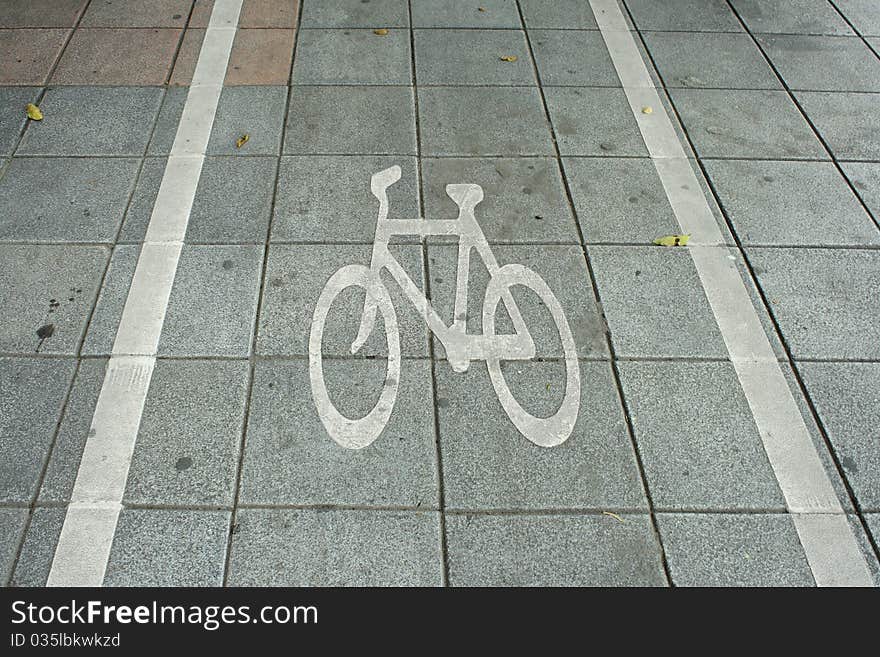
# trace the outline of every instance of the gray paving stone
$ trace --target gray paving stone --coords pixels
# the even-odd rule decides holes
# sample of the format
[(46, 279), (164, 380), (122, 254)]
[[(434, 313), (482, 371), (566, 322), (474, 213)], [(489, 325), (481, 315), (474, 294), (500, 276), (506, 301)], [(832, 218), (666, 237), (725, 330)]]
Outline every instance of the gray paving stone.
[(0, 358), (0, 443), (0, 447), (5, 456), (0, 466), (0, 501), (14, 503), (30, 503), (35, 494), (43, 466), (48, 457), (67, 392), (75, 370), (75, 363), (69, 359), (44, 359)]
[(686, 357), (727, 358), (727, 351), (689, 253), (684, 249), (667, 249), (659, 247), (598, 247), (589, 247), (589, 255), (617, 355), (625, 357), (656, 357), (679, 358)]
[(446, 522), (450, 584), (454, 586), (657, 586), (666, 584), (659, 548), (647, 515), (624, 515), (621, 520), (605, 515), (457, 515), (447, 515)]
[(262, 266), (263, 246), (236, 246), (184, 246), (178, 267), (159, 344), (159, 354), (165, 356), (249, 356), (258, 299)]
[[(518, 263), (531, 269), (543, 278), (560, 303), (572, 333), (579, 357), (608, 357), (604, 323), (592, 295), (589, 277), (581, 247), (568, 246), (497, 245), (492, 249), (499, 264)], [(538, 295), (517, 284), (513, 289), (513, 296), (536, 346), (536, 357), (563, 357), (562, 345), (555, 322)], [(432, 246), (428, 250), (432, 305), (443, 320), (449, 324), (453, 322), (458, 248), (453, 246)], [(477, 254), (472, 252), (467, 315), (468, 334), (480, 334), (482, 330), (482, 316), (488, 273)], [(514, 327), (503, 306), (500, 302), (496, 314), (496, 334), (514, 333)], [(435, 338), (435, 345), (438, 357), (445, 358), (445, 350)]]
[(796, 97), (835, 157), (839, 159), (872, 160), (880, 160), (880, 116), (876, 111), (877, 103), (880, 99), (880, 95), (865, 93), (821, 92), (797, 92)]
[(475, 156), (512, 155), (552, 155), (554, 151), (540, 96), (536, 88), (448, 87), (418, 89), (420, 128), (424, 155), (462, 155)]
[(284, 154), (417, 154), (414, 99), (412, 87), (352, 86), (298, 86), (291, 97), (288, 121), (284, 144)]
[(872, 92), (880, 91), (880, 60), (859, 37), (787, 35), (760, 35), (758, 39), (789, 88), (799, 90), (859, 91)]
[(609, 156), (647, 156), (647, 150), (622, 89), (598, 88), (546, 88), (545, 94), (551, 118), (556, 134), (560, 151), (564, 155)]
[(650, 244), (659, 236), (677, 233), (680, 229), (653, 162), (646, 158), (564, 158), (564, 168), (585, 243), (605, 242)]
[(41, 587), (45, 586), (54, 556), (57, 541), (61, 531), (67, 508), (61, 507), (39, 507), (34, 510), (31, 523), (25, 536), (18, 562), (10, 582), (10, 586), (23, 587)]
[(29, 513), (27, 508), (0, 508), (0, 582), (4, 587), (10, 578)]
[[(292, 361), (261, 361), (257, 364), (250, 408), (240, 495), (240, 504), (374, 506), (435, 508), (439, 505), (431, 369), (429, 361), (405, 359), (402, 364), (395, 408), (382, 434), (369, 446), (359, 451), (343, 448), (331, 439), (318, 418), (311, 391), (308, 360), (301, 359)], [(350, 418), (364, 417), (375, 406), (386, 379), (386, 359), (328, 360), (324, 362), (325, 380), (333, 402), (341, 413)]]
[(0, 352), (74, 354), (84, 333), (101, 281), (110, 252), (108, 248), (95, 246), (21, 245), (1, 245), (0, 250), (0, 305), (4, 310), (4, 317), (0, 325)]
[(675, 89), (669, 92), (700, 157), (741, 158), (828, 159), (825, 150), (786, 92), (765, 90), (741, 90)]
[(551, 4), (541, 0), (520, 0), (518, 3), (521, 9), (526, 27), (530, 29), (540, 28), (563, 29), (586, 29), (593, 30), (598, 29), (594, 16), (589, 4), (578, 0), (554, 0)]
[(880, 543), (880, 512), (875, 514), (866, 514), (865, 517), (871, 533), (874, 538), (875, 542)]
[(132, 245), (121, 245), (114, 248), (104, 281), (81, 349), (82, 355), (110, 355), (119, 326), (140, 251), (139, 247)]
[[(271, 237), (273, 242), (327, 242), (372, 243), (376, 232), (378, 203), (370, 190), (371, 175), (394, 165), (402, 166), (402, 178), (388, 190), (390, 220), (419, 218), (418, 167), (415, 158), (368, 156), (298, 156), (282, 158), (277, 188)], [(415, 236), (411, 241), (419, 241)]]
[(531, 29), (530, 38), (542, 85), (597, 86), (620, 87), (620, 82), (601, 33), (597, 31), (543, 30)]
[(783, 245), (867, 245), (880, 243), (880, 232), (833, 164), (823, 162), (709, 160), (704, 163), (721, 200), (741, 240), (746, 244)]
[(435, 513), (365, 511), (361, 510), (302, 510), (240, 509), (237, 515), (232, 544), (229, 585), (239, 586), (440, 586), (442, 577), (439, 516)]
[[(445, 188), (448, 183), (475, 183), (482, 187), (485, 196), (475, 211), (476, 218), (489, 243), (579, 243), (578, 232), (567, 200), (559, 166), (554, 158), (424, 158), (422, 162), (422, 171), (425, 184), (425, 215), (430, 220), (456, 219), (459, 209), (446, 193)], [(429, 236), (428, 242), (457, 242), (457, 238), (446, 239), (441, 236)]]
[(880, 285), (880, 251), (841, 249), (777, 249), (751, 248), (748, 255), (756, 271), (759, 283), (770, 302), (770, 307), (795, 358), (848, 359), (877, 359), (880, 355), (880, 309), (876, 302), (876, 291)]
[(0, 87), (0, 155), (11, 155), (18, 142), (20, 136), (25, 124), (28, 120), (24, 108), (27, 103), (35, 103), (41, 90), (34, 87)]
[(653, 0), (624, 0), (628, 7), (639, 30), (719, 32), (742, 32), (742, 27), (726, 1), (722, 0), (667, 0), (660, 2)]
[(248, 363), (244, 361), (174, 360), (159, 359), (154, 370), (135, 445), (124, 498), (125, 504), (232, 506), (234, 490), (243, 427), (248, 380)]
[[(269, 252), (257, 339), (257, 352), (262, 355), (308, 355), (308, 343), (314, 309), (323, 288), (333, 274), (342, 267), (351, 264), (369, 266), (372, 250), (369, 245), (272, 245)], [(363, 289), (350, 288), (343, 291), (331, 307), (326, 321), (323, 354), (351, 357), (350, 349), (358, 331), (364, 300)], [(382, 278), (393, 302), (399, 327), (401, 351), (404, 356), (427, 356), (427, 326), (391, 275), (383, 273)], [(416, 245), (392, 245), (390, 251), (419, 289), (424, 289), (424, 282), (421, 249)], [(358, 353), (358, 357), (387, 356), (385, 325), (379, 314), (371, 336)]]
[(0, 240), (39, 242), (114, 242), (133, 189), (139, 165), (137, 159), (106, 158), (14, 158), (0, 181)]
[(860, 197), (876, 220), (880, 220), (880, 164), (873, 163), (847, 162), (841, 164), (842, 169)]
[(96, 404), (103, 383), (107, 359), (82, 359), (76, 374), (39, 494), (40, 503), (68, 502), (72, 491), (79, 467), (83, 450), (90, 430)]
[[(274, 155), (279, 153), (286, 100), (288, 88), (279, 86), (234, 86), (224, 88), (221, 94), (207, 151), (207, 155)], [(246, 133), (250, 138), (240, 149), (236, 145), (237, 140)]]
[(837, 8), (853, 25), (858, 32), (865, 36), (872, 35), (876, 36), (880, 34), (880, 15), (876, 10), (876, 4), (871, 0), (835, 0), (835, 4)]
[(620, 362), (619, 367), (624, 394), (641, 456), (649, 491), (657, 510), (740, 510), (761, 509), (784, 510), (785, 503), (768, 460), (758, 431), (732, 365), (726, 362)]
[(303, 0), (299, 27), (306, 28), (383, 27), (409, 27), (409, 12), (407, 0), (351, 0), (334, 0), (330, 2), (323, 0)]
[(852, 34), (851, 30), (829, 2), (816, 2), (812, 0), (730, 0), (733, 6), (750, 31), (755, 32), (804, 34)]
[(160, 87), (93, 87), (59, 87), (49, 88), (40, 104), (45, 119), (38, 122), (30, 121), (17, 153), (30, 155), (144, 155), (164, 92)]
[(222, 511), (165, 510), (149, 509), (123, 509), (120, 515), (103, 582), (103, 586), (222, 586), (227, 544), (231, 513)]
[[(521, 26), (516, 0), (482, 0), (467, 7), (457, 0), (411, 0), (413, 27), (476, 28), (520, 28)], [(480, 11), (481, 6), (485, 11)]]
[[(647, 509), (647, 504), (609, 363), (585, 362), (579, 364), (581, 376), (581, 398), (578, 419), (571, 436), (563, 445), (547, 449), (536, 446), (519, 433), (498, 402), (485, 366), (474, 362), (466, 374), (455, 373), (445, 364), (437, 365), (437, 382), (439, 429), (443, 461), (444, 497), (446, 509), (482, 510), (505, 509)], [(565, 365), (561, 362), (504, 362), (502, 371), (516, 398), (528, 412), (541, 417), (551, 416), (558, 408), (565, 390)]]
[(298, 31), (296, 52), (291, 80), (294, 85), (307, 84), (349, 84), (408, 85), (412, 83), (410, 40), (409, 30), (404, 29), (392, 29), (384, 36), (375, 35), (372, 29), (302, 29)]
[(643, 36), (647, 44), (654, 62), (662, 75), (667, 87), (746, 89), (781, 89), (781, 84), (750, 35), (737, 33), (644, 32)]
[(663, 514), (658, 514), (657, 520), (672, 580), (676, 586), (760, 586), (814, 586), (814, 581), (796, 530), (790, 516), (786, 514)]
[[(420, 85), (537, 85), (534, 70), (524, 33), (518, 30), (500, 30), (418, 29), (414, 32), (416, 79)], [(513, 62), (501, 61), (507, 55), (518, 58)]]
[(152, 136), (146, 154), (156, 156), (169, 154), (173, 145), (182, 113), (189, 91), (189, 87), (171, 87), (166, 89)]
[(118, 238), (118, 242), (142, 242), (145, 236), (167, 163), (167, 158), (155, 158), (149, 157), (144, 159)]
[(876, 511), (880, 510), (880, 493), (876, 484), (880, 471), (880, 454), (876, 448), (880, 423), (880, 363), (802, 363), (797, 366), (804, 379), (808, 393), (815, 406), (849, 482), (862, 509)]

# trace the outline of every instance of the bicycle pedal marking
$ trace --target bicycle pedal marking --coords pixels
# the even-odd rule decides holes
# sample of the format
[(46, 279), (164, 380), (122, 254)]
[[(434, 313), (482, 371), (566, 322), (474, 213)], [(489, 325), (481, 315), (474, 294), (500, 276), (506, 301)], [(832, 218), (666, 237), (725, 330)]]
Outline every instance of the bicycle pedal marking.
[[(313, 399), (321, 422), (332, 439), (345, 448), (360, 449), (368, 446), (382, 434), (393, 410), (399, 386), (401, 365), (400, 333), (395, 309), (381, 276), (383, 270), (390, 274), (445, 349), (450, 366), (457, 372), (465, 372), (473, 361), (485, 361), (494, 390), (509, 419), (523, 436), (538, 446), (551, 447), (564, 443), (573, 431), (579, 412), (581, 386), (579, 366), (574, 338), (561, 305), (549, 286), (535, 271), (519, 264), (499, 265), (474, 215), (474, 210), (483, 198), (483, 189), (477, 184), (449, 184), (445, 192), (459, 207), (459, 216), (453, 220), (388, 220), (387, 189), (401, 178), (401, 169), (396, 165), (372, 175), (370, 188), (380, 204), (370, 266), (348, 263), (329, 277), (316, 302), (309, 337), (309, 373)], [(324, 379), (322, 345), (327, 316), (335, 299), (350, 286), (364, 289), (364, 303), (357, 334), (349, 350), (355, 355), (364, 346), (375, 328), (377, 314), (382, 314), (388, 357), (385, 381), (377, 403), (364, 417), (353, 419), (341, 414), (330, 399)], [(513, 285), (525, 286), (539, 297), (552, 316), (561, 340), (566, 373), (566, 386), (562, 402), (554, 414), (548, 417), (537, 417), (527, 412), (513, 396), (502, 372), (501, 361), (533, 361), (536, 354), (535, 345), (511, 293)], [(455, 235), (459, 240), (453, 322), (447, 325), (388, 249), (389, 239), (396, 235)], [(474, 250), (483, 261), (490, 275), (482, 307), (482, 334), (466, 333), (469, 259)], [(495, 335), (495, 316), (498, 305), (502, 300), (514, 327), (514, 334)]]

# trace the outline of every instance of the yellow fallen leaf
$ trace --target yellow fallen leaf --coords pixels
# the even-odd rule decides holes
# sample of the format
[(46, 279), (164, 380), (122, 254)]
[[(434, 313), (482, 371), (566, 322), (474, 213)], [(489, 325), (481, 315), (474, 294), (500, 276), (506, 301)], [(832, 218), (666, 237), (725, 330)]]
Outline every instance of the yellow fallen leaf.
[(484, 12), (487, 10), (483, 7), (478, 7), (478, 11), (480, 12)]
[(514, 55), (507, 55), (500, 57), (501, 61), (510, 62), (516, 62), (518, 59), (518, 57)]
[(387, 35), (389, 32), (389, 30), (384, 28), (380, 28), (382, 29), (377, 29), (373, 31), (375, 35), (383, 36)]
[(642, 113), (645, 114), (652, 114), (653, 110), (651, 106), (646, 106), (642, 108)]
[(236, 142), (236, 147), (239, 148), (239, 149), (249, 141), (249, 134), (243, 134)]
[(38, 121), (43, 119), (43, 115), (40, 109), (35, 105), (31, 103), (28, 103), (25, 108), (28, 117), (33, 120)]
[(690, 235), (686, 234), (684, 235), (671, 235), (658, 238), (653, 241), (654, 245), (667, 246), (683, 246), (687, 245)]
[(612, 512), (606, 511), (602, 511), (603, 515), (606, 515), (615, 519), (622, 523), (625, 522), (619, 515)]

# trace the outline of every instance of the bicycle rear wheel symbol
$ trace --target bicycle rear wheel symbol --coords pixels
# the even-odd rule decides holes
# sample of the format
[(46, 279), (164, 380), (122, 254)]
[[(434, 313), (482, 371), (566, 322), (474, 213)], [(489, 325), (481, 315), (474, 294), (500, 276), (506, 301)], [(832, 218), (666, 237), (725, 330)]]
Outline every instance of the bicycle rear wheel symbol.
[[(474, 216), (474, 209), (483, 197), (482, 187), (474, 184), (449, 184), (445, 191), (459, 207), (458, 219), (437, 221), (413, 220), (388, 220), (387, 188), (400, 179), (401, 168), (395, 166), (372, 175), (371, 190), (380, 203), (370, 266), (354, 264), (343, 266), (330, 277), (318, 298), (313, 315), (309, 341), (309, 370), (312, 393), (320, 419), (331, 438), (344, 448), (359, 449), (368, 446), (381, 435), (393, 411), (399, 386), (401, 365), (400, 335), (395, 308), (380, 275), (384, 269), (392, 276), (445, 349), (449, 363), (456, 372), (465, 372), (473, 360), (485, 360), (492, 385), (501, 405), (518, 431), (537, 446), (550, 447), (563, 443), (572, 433), (578, 414), (580, 402), (580, 375), (574, 338), (560, 303), (545, 281), (534, 271), (520, 264), (499, 265)], [(354, 355), (363, 347), (375, 327), (377, 312), (382, 314), (387, 347), (387, 365), (385, 385), (375, 406), (364, 417), (352, 419), (339, 412), (329, 397), (324, 378), (322, 348), (323, 335), (330, 307), (338, 296), (349, 287), (361, 288), (366, 294), (358, 332), (350, 350)], [(550, 417), (537, 417), (527, 412), (514, 397), (502, 371), (501, 360), (533, 360), (536, 353), (535, 345), (511, 293), (511, 288), (517, 285), (527, 287), (538, 296), (549, 311), (560, 335), (566, 374), (566, 388), (560, 407)], [(388, 249), (389, 239), (395, 235), (456, 235), (459, 239), (458, 264), (453, 324), (447, 325), (438, 315), (424, 294), (410, 278)], [(473, 249), (481, 257), (490, 275), (482, 307), (482, 334), (467, 334), (466, 329), (469, 259)], [(502, 300), (513, 324), (514, 334), (495, 334), (495, 320), (498, 305)]]

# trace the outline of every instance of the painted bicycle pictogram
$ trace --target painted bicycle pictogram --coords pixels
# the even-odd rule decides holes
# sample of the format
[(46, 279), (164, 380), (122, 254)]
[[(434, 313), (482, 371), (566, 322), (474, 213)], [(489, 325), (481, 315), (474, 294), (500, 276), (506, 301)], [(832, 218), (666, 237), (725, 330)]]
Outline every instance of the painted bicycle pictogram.
[[(388, 219), (387, 189), (401, 178), (401, 167), (393, 166), (371, 176), (371, 191), (380, 203), (370, 266), (349, 263), (336, 271), (326, 283), (315, 306), (309, 340), (309, 370), (313, 397), (320, 418), (329, 435), (341, 446), (357, 450), (368, 446), (383, 432), (395, 404), (400, 378), (401, 360), (400, 337), (396, 313), (389, 293), (380, 277), (382, 270), (389, 272), (445, 349), (448, 361), (455, 372), (466, 372), (472, 361), (485, 360), (494, 390), (503, 408), (519, 432), (536, 445), (550, 447), (561, 444), (571, 435), (578, 413), (580, 401), (580, 375), (574, 339), (561, 305), (545, 281), (534, 271), (520, 264), (499, 265), (473, 213), (483, 197), (483, 189), (477, 184), (448, 184), (445, 192), (459, 207), (459, 215), (455, 220)], [(338, 295), (351, 286), (362, 288), (366, 295), (358, 331), (349, 351), (355, 355), (363, 347), (375, 327), (377, 311), (382, 314), (387, 343), (387, 364), (385, 384), (376, 404), (364, 417), (353, 419), (341, 414), (331, 401), (324, 381), (322, 340), (329, 309)], [(535, 345), (511, 293), (514, 285), (524, 286), (537, 294), (552, 316), (560, 336), (566, 373), (566, 388), (561, 404), (554, 414), (548, 417), (537, 417), (527, 412), (514, 397), (503, 375), (501, 360), (522, 361), (535, 359)], [(453, 323), (448, 326), (388, 249), (389, 240), (396, 235), (438, 235), (457, 236), (459, 241)], [(482, 307), (482, 334), (467, 334), (468, 273), (471, 253), (474, 249), (485, 264), (490, 276)], [(495, 334), (496, 309), (502, 300), (515, 330), (512, 334)]]

